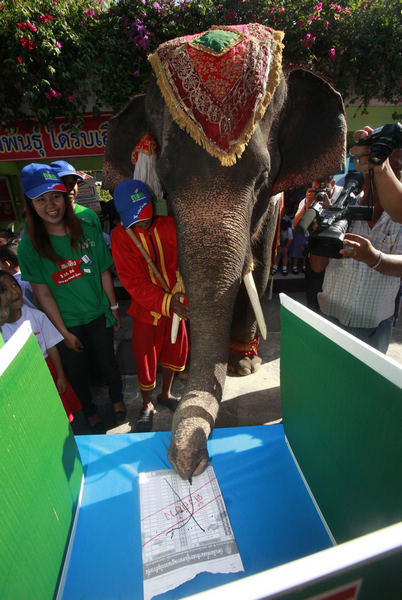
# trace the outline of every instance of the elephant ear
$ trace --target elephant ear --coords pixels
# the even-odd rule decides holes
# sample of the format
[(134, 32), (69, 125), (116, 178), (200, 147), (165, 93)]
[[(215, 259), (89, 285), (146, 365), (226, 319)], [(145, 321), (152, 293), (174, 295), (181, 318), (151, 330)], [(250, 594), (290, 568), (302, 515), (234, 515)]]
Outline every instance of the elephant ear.
[(273, 185), (273, 193), (284, 191), (292, 187), (306, 186), (311, 181), (335, 174), (344, 167), (346, 154), (346, 137), (347, 129), (344, 106), (341, 95), (328, 83), (321, 78), (307, 71), (300, 69), (290, 73), (288, 79), (288, 92), (283, 114), (281, 116), (278, 138), (278, 142), (281, 159), (280, 169)]
[(145, 95), (142, 94), (133, 98), (120, 113), (111, 118), (108, 124), (107, 139), (104, 158), (102, 180), (102, 187), (112, 191), (121, 181), (132, 178), (134, 167), (131, 160), (131, 155), (134, 148), (142, 137), (148, 133), (147, 123), (145, 111)]

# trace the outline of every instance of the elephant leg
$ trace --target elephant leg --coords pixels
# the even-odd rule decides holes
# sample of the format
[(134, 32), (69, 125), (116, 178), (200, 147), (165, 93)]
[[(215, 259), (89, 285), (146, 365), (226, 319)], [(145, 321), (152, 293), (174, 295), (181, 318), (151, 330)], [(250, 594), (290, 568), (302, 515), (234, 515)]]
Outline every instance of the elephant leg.
[[(241, 376), (249, 375), (255, 372), (260, 368), (262, 361), (258, 351), (259, 345), (259, 333), (255, 317), (243, 282), (240, 288), (235, 304), (232, 322), (228, 370)], [(259, 296), (262, 300), (268, 283), (272, 258), (272, 250), (276, 226), (280, 210), (281, 193), (270, 199), (264, 219), (263, 225), (255, 236), (255, 240), (252, 246), (254, 262), (253, 276)]]

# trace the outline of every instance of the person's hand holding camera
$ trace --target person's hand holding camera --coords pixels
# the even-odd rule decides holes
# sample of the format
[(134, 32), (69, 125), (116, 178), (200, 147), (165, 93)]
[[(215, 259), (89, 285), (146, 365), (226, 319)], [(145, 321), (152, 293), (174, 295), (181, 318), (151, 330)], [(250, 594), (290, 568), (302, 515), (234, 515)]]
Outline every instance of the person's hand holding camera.
[(312, 182), (312, 187), (307, 189), (306, 194), (306, 208), (309, 208), (312, 204), (319, 201), (323, 208), (326, 209), (330, 206), (331, 202), (327, 193), (327, 192), (322, 190), (320, 183), (316, 182)]
[[(402, 223), (402, 182), (398, 179), (402, 170), (401, 166), (402, 160), (402, 149), (399, 147), (395, 148), (388, 159), (387, 157), (381, 164), (374, 164), (370, 159), (370, 154), (372, 150), (372, 145), (365, 145), (360, 143), (351, 147), (350, 153), (354, 158), (354, 163), (355, 169), (360, 171), (363, 175), (367, 176), (371, 170), (374, 176), (375, 189), (380, 203), (383, 208), (395, 222)], [(369, 126), (365, 126), (362, 130), (357, 130), (354, 134), (354, 138), (356, 142), (372, 135), (373, 129)]]
[[(350, 147), (350, 153), (354, 159), (354, 168), (366, 175), (368, 174), (371, 168), (376, 176), (384, 171), (392, 171), (389, 162), (388, 158), (380, 164), (376, 164), (370, 161), (369, 157), (371, 152), (371, 146), (361, 145), (361, 143)], [(374, 130), (369, 126), (365, 126), (363, 129), (355, 131), (353, 135), (354, 141), (358, 142), (369, 136)]]

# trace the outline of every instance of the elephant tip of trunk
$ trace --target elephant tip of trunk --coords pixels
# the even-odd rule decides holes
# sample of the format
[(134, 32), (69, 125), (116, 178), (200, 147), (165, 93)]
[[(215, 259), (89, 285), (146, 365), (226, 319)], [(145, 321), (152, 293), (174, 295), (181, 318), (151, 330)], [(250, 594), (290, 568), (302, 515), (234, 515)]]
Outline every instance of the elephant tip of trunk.
[(168, 458), (175, 471), (176, 471), (183, 480), (186, 480), (192, 485), (193, 476), (194, 477), (201, 474), (207, 467), (209, 462), (209, 456), (204, 456), (198, 463), (195, 467), (185, 464), (179, 460), (176, 460), (168, 450)]

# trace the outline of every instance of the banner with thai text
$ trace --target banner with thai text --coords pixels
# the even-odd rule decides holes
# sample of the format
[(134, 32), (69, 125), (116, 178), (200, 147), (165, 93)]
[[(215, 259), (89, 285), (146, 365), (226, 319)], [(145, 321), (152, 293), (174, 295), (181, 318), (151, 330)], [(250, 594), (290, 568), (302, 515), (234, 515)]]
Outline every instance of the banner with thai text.
[(82, 157), (103, 155), (106, 141), (106, 135), (108, 122), (112, 115), (111, 113), (104, 113), (99, 117), (84, 115), (84, 122), (81, 128), (76, 127), (71, 128), (66, 119), (57, 118), (52, 126), (35, 124), (28, 129), (24, 128), (23, 122), (18, 123), (11, 129), (0, 128), (0, 161), (22, 161), (63, 158), (68, 157)]

